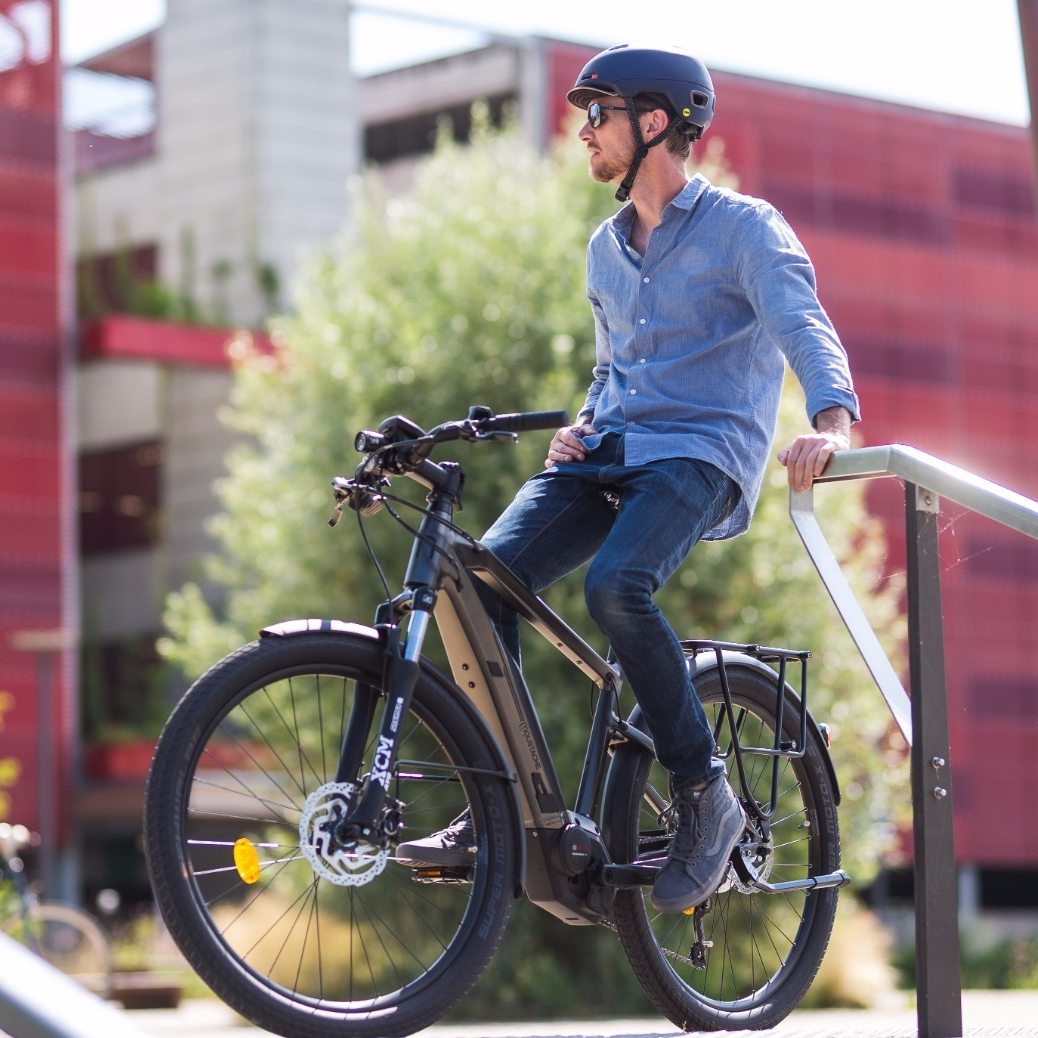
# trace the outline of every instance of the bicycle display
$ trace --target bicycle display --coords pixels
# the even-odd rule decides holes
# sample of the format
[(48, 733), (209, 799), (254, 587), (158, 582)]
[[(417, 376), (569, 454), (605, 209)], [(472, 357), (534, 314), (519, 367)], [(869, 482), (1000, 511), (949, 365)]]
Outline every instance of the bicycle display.
[[(622, 675), (454, 520), (465, 481), (459, 464), (432, 460), (437, 444), (460, 439), (474, 443), (566, 424), (561, 411), (502, 415), (474, 406), (467, 417), (426, 430), (398, 415), (357, 436), (362, 458), (353, 478), (335, 478), (336, 516), (351, 509), (362, 523), (383, 510), (407, 528), (414, 543), (400, 593), (382, 604), (373, 624), (312, 618), (279, 622), (211, 668), (184, 694), (159, 740), (145, 795), (145, 845), (155, 896), (167, 927), (196, 972), (234, 1009), (267, 1030), (300, 1038), (407, 1035), (431, 1024), (461, 999), (487, 966), (501, 941), (514, 899), (523, 895), (567, 924), (611, 927), (652, 1004), (680, 1028), (734, 1029), (773, 1027), (797, 1005), (817, 972), (831, 932), (838, 890), (849, 878), (839, 867), (838, 790), (824, 731), (806, 710), (808, 652), (713, 641), (683, 642), (695, 687), (714, 728), (715, 748), (746, 811), (746, 827), (716, 892), (696, 909), (666, 916), (653, 910), (648, 895), (675, 832), (668, 775), (656, 761), (637, 708), (626, 720), (617, 713)], [(477, 587), (487, 584), (552, 644), (597, 693), (584, 769), (571, 807), (560, 783), (529, 689), (491, 624)], [(466, 811), (472, 819), (476, 844), (469, 860), (438, 866), (396, 857), (398, 843), (444, 828)], [(397, 513), (389, 479), (396, 475), (414, 479), (429, 491), (417, 530)], [(435, 623), (451, 669), (445, 674), (422, 655), (424, 638)]]

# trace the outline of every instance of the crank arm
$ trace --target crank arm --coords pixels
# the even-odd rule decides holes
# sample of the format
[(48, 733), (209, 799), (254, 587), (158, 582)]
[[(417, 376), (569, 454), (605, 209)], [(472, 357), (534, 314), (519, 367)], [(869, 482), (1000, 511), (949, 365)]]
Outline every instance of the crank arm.
[(622, 888), (631, 888), (641, 886), (651, 886), (655, 880), (667, 859), (665, 857), (642, 862), (626, 864), (606, 864), (602, 870), (602, 880), (606, 886)]

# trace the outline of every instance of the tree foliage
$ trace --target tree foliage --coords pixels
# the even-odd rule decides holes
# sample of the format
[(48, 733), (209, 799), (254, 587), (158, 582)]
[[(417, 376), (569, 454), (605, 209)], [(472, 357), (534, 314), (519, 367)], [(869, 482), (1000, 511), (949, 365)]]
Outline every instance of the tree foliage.
[[(593, 367), (593, 329), (584, 289), (584, 249), (592, 228), (615, 208), (610, 188), (589, 181), (579, 147), (568, 141), (547, 155), (535, 153), (512, 131), (491, 131), (479, 119), (470, 146), (442, 140), (405, 194), (390, 198), (373, 175), (357, 186), (351, 227), (300, 282), (295, 313), (275, 323), (276, 355), (249, 354), (240, 362), (227, 420), (244, 435), (220, 485), (222, 511), (211, 526), (221, 551), (205, 565), (205, 577), (217, 597), (189, 584), (169, 597), (163, 652), (189, 674), (197, 672), (274, 620), (303, 615), (368, 620), (384, 594), (349, 514), (334, 532), (323, 524), (330, 508), (329, 477), (353, 471), (352, 434), (392, 413), (404, 413), (425, 426), (464, 415), (472, 402), (504, 411), (580, 406)], [(680, 634), (814, 649), (809, 696), (813, 713), (835, 731), (834, 757), (844, 796), (841, 814), (847, 867), (858, 881), (868, 881), (893, 846), (894, 822), (907, 799), (902, 747), (890, 735), (890, 718), (786, 517), (785, 472), (774, 463), (750, 533), (729, 542), (701, 544), (659, 597), (664, 610)], [(568, 929), (530, 906), (523, 906), (491, 975), (466, 1005), (473, 1013), (571, 1010), (575, 978), (593, 964), (604, 979), (594, 997), (602, 1012), (637, 1009), (641, 1004), (611, 933)], [(867, 516), (859, 483), (818, 490), (823, 527), (881, 638), (895, 654), (900, 643), (900, 588), (880, 577), (885, 548), (879, 523)], [(587, 735), (588, 688), (533, 635), (526, 639), (524, 666), (564, 779), (573, 791)], [(462, 524), (480, 534), (543, 459), (549, 434), (533, 434), (514, 447), (494, 444), (457, 448), (468, 477)], [(368, 537), (392, 582), (400, 579), (409, 545), (406, 535), (384, 516), (367, 524)], [(548, 591), (553, 607), (604, 651), (584, 612), (579, 572)], [(806, 427), (802, 398), (793, 384), (784, 396), (778, 439), (787, 440)], [(700, 168), (716, 183), (731, 177), (708, 153)]]

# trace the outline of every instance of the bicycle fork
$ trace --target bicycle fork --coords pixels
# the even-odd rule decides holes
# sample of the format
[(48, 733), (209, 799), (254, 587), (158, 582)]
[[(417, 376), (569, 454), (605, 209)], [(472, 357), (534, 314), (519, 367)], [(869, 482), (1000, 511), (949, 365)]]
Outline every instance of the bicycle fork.
[[(435, 599), (432, 588), (419, 588), (409, 596), (411, 608), (406, 639), (401, 649), (399, 627), (391, 622), (377, 625), (383, 637), (385, 705), (364, 786), (354, 809), (337, 820), (331, 834), (335, 841), (346, 847), (370, 842), (385, 851), (389, 838), (397, 832), (399, 820), (395, 804), (388, 805), (390, 785), (397, 763), (400, 727), (409, 710), (420, 672), (420, 658)], [(354, 781), (359, 772), (380, 693), (369, 685), (358, 685), (356, 699), (344, 739), (335, 781), (346, 785)]]

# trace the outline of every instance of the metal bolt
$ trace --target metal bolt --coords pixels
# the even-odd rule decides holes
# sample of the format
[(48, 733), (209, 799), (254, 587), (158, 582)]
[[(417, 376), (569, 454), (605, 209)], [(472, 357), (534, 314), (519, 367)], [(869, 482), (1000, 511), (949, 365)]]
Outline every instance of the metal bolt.
[(944, 788), (939, 786), (934, 788), (933, 793), (934, 797), (939, 800), (943, 799), (948, 796), (948, 791)]
[(935, 770), (945, 766), (946, 760), (942, 757), (938, 756), (934, 756), (931, 761), (931, 765)]

